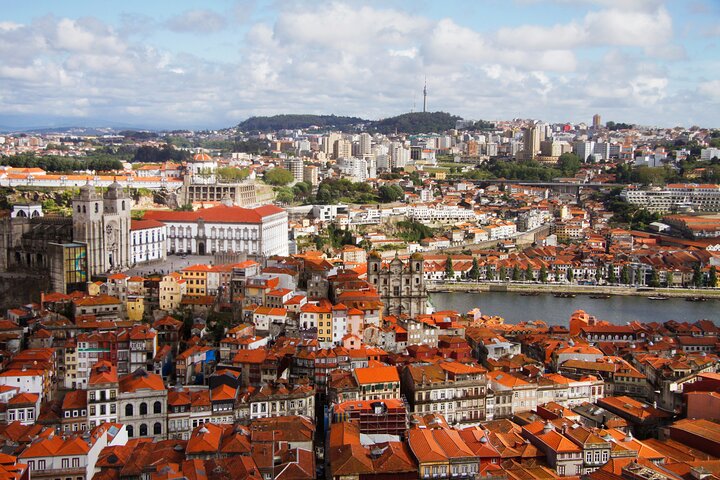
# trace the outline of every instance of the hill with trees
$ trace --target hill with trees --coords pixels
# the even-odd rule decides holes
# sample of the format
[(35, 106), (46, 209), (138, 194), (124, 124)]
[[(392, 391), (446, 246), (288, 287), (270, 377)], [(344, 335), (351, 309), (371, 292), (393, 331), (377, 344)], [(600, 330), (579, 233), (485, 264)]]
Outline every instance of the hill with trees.
[(326, 115), (294, 114), (282, 114), (284, 115), (264, 116), (257, 116), (251, 117), (236, 126), (243, 131), (274, 131), (286, 129), (303, 129), (315, 126), (323, 128), (330, 128), (345, 129), (351, 126), (369, 122), (357, 117)]
[(365, 127), (369, 131), (387, 134), (397, 132), (410, 134), (433, 133), (442, 132), (455, 128), (457, 120), (461, 118), (445, 112), (413, 112), (391, 117), (370, 123)]

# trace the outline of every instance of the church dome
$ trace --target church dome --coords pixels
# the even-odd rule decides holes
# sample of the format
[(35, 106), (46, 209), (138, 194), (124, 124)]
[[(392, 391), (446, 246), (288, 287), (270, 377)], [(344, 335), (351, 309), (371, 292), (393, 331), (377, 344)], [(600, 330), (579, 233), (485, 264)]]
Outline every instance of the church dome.
[(212, 157), (206, 153), (204, 151), (193, 156), (193, 161), (198, 162), (208, 162), (212, 161)]

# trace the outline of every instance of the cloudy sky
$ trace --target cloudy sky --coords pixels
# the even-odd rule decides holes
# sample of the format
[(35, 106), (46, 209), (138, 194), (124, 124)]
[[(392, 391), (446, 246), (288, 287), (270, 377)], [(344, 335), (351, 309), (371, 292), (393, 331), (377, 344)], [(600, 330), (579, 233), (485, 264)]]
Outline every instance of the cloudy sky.
[(442, 110), (473, 119), (535, 118), (547, 121), (589, 122), (593, 113), (601, 113), (602, 119), (662, 126), (697, 125), (720, 127), (720, 0), (335, 0), (223, 0), (213, 1), (167, 0), (79, 1), (33, 0), (0, 4), (0, 126), (118, 125), (151, 128), (214, 128), (233, 125), (249, 116), (280, 113), (331, 113), (377, 119), (422, 108), (422, 83), (427, 76), (430, 111)]

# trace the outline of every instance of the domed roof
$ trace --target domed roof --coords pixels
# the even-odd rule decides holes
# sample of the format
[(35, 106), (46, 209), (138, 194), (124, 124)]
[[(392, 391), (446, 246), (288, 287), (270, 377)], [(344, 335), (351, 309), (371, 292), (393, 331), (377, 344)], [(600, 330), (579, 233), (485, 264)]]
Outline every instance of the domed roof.
[(193, 156), (193, 161), (200, 162), (208, 162), (212, 161), (212, 157), (206, 153), (204, 151)]

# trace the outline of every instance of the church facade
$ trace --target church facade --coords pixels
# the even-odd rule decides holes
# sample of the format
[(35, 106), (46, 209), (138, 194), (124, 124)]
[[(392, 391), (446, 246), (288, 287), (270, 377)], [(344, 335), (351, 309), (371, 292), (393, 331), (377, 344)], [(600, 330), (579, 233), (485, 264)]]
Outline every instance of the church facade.
[(87, 256), (88, 268), (90, 275), (98, 275), (123, 270), (131, 266), (131, 236), (130, 238), (132, 200), (123, 190), (119, 183), (113, 182), (103, 195), (98, 194), (93, 186), (85, 185), (80, 190), (80, 194), (73, 199), (72, 206), (73, 241), (87, 244)]
[(384, 315), (407, 315), (411, 317), (426, 313), (427, 293), (424, 277), (424, 261), (422, 256), (414, 253), (408, 260), (404, 261), (397, 256), (389, 262), (384, 262), (377, 252), (372, 252), (368, 258), (367, 264), (368, 268), (367, 273), (369, 283), (376, 288), (385, 307)]

